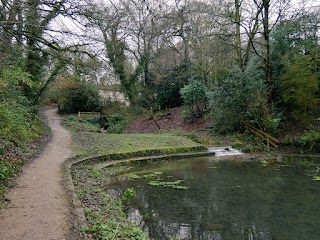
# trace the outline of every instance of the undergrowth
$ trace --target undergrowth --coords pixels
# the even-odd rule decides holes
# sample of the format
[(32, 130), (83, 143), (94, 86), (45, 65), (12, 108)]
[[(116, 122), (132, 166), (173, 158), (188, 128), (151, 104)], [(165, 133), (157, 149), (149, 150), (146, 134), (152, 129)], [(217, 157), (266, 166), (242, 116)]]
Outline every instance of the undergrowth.
[[(79, 118), (78, 116), (74, 115), (70, 115), (64, 119), (63, 122), (64, 125), (71, 128), (72, 129), (78, 131), (93, 132), (97, 132), (101, 131), (101, 127), (99, 123), (101, 118), (97, 117)], [(102, 132), (113, 133), (122, 133), (127, 126), (129, 120), (124, 115), (120, 114), (116, 113), (118, 114), (113, 114), (108, 117), (106, 117), (105, 128)]]
[(309, 153), (307, 152), (314, 153), (319, 153), (320, 151), (320, 127), (311, 126), (305, 130), (300, 134), (292, 136), (289, 135), (285, 137), (282, 144), (290, 148), (294, 151), (298, 151), (302, 153)]
[(35, 142), (43, 136), (48, 134), (49, 130), (47, 127), (36, 115), (32, 114), (21, 106), (15, 109), (4, 104), (0, 102), (0, 114), (1, 118), (0, 129), (0, 205), (5, 199), (5, 191), (10, 186), (13, 179), (20, 171), (23, 164), (27, 162), (35, 153), (35, 149), (39, 146)]
[(87, 225), (82, 227), (82, 234), (97, 239), (126, 239), (139, 240), (148, 239), (147, 234), (140, 229), (140, 228), (129, 221), (127, 215), (127, 207), (131, 201), (135, 199), (136, 193), (134, 189), (130, 188), (123, 192), (119, 195), (115, 194), (108, 194), (105, 188), (109, 181), (111, 174), (108, 170), (101, 170), (95, 169), (90, 165), (87, 165), (79, 167), (75, 167), (72, 173), (73, 180), (77, 195), (82, 204), (87, 222)]

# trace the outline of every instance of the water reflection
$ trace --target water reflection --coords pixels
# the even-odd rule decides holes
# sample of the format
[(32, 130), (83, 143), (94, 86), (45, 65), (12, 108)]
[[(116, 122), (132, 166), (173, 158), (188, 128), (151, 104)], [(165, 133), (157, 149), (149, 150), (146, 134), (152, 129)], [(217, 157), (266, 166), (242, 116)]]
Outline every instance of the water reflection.
[(320, 238), (319, 206), (320, 200), (320, 183), (307, 176), (306, 172), (315, 166), (294, 167), (290, 164), (263, 166), (255, 163), (234, 161), (214, 161), (214, 157), (168, 162), (150, 166), (140, 167), (134, 172), (140, 176), (154, 172), (162, 172), (157, 178), (173, 181), (180, 179), (184, 180), (183, 185), (188, 186), (189, 190), (180, 190), (169, 188), (156, 187), (148, 185), (149, 179), (144, 178), (132, 180), (122, 177), (116, 178), (112, 188), (122, 190), (133, 186), (137, 192), (137, 198), (129, 212), (129, 218), (148, 232), (150, 237), (154, 239), (213, 239), (217, 240), (224, 239), (259, 239), (263, 240), (284, 239), (304, 239), (313, 240)]

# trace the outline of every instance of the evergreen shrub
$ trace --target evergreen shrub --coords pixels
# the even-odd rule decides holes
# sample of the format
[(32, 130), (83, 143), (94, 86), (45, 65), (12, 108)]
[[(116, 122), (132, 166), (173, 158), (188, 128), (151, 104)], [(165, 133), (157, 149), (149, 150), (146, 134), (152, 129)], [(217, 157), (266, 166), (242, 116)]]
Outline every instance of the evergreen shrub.
[(265, 130), (269, 117), (267, 102), (267, 97), (266, 88), (263, 81), (263, 69), (259, 63), (259, 61), (251, 61), (245, 71), (237, 70), (232, 71), (228, 77), (219, 80), (217, 84), (209, 95), (210, 108), (212, 109), (213, 129), (215, 132), (223, 134), (240, 131), (244, 129), (245, 124), (249, 124)]
[(63, 114), (67, 114), (78, 113), (79, 111), (86, 112), (98, 112), (101, 110), (102, 104), (101, 98), (95, 85), (91, 83), (87, 82), (68, 79), (58, 88), (58, 101), (59, 113)]
[(199, 117), (202, 116), (205, 111), (207, 104), (207, 93), (208, 91), (205, 85), (202, 81), (192, 78), (189, 84), (184, 86), (180, 91), (181, 98), (183, 99), (183, 106), (184, 108), (182, 112), (182, 118), (185, 120), (189, 120), (193, 121), (195, 117)]

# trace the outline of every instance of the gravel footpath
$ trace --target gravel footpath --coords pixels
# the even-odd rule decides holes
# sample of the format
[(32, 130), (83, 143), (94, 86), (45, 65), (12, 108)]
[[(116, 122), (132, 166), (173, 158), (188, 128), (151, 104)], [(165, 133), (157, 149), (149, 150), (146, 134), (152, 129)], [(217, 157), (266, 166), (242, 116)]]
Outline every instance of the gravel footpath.
[(16, 186), (9, 192), (7, 196), (10, 200), (10, 204), (6, 209), (2, 209), (0, 215), (0, 239), (5, 240), (16, 240), (20, 239), (33, 240), (56, 240), (70, 239), (68, 236), (70, 228), (69, 222), (70, 210), (66, 192), (63, 186), (63, 180), (62, 163), (73, 154), (69, 148), (71, 136), (60, 124), (60, 119), (55, 108), (44, 111), (49, 125), (52, 130), (52, 138), (42, 153), (23, 169), (21, 176), (17, 179)]

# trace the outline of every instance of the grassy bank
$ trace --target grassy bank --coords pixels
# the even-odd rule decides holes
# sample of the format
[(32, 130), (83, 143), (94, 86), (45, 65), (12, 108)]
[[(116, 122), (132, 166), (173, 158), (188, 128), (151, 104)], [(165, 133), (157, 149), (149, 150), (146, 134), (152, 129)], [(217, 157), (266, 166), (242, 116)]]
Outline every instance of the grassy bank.
[(83, 121), (76, 118), (66, 118), (64, 121), (64, 125), (72, 132), (72, 148), (78, 157), (86, 157), (111, 154), (116, 153), (124, 153), (142, 151), (146, 150), (178, 148), (193, 147), (199, 146), (201, 145), (185, 137), (168, 133), (154, 134), (111, 134), (99, 132), (99, 126), (95, 124), (91, 124), (90, 121)]
[(115, 153), (124, 153), (148, 150), (159, 149), (177, 148), (188, 147), (193, 147), (201, 145), (196, 143), (191, 140), (184, 137), (167, 134), (112, 134), (90, 133), (85, 133), (73, 132), (73, 150), (80, 156), (88, 156), (103, 155)]
[[(4, 207), (6, 199), (5, 194), (7, 190), (12, 184), (14, 179), (21, 171), (22, 166), (38, 154), (38, 152), (42, 149), (49, 138), (50, 133), (49, 129), (43, 121), (35, 115), (26, 117), (17, 114), (14, 116), (7, 114), (6, 123), (5, 127), (1, 126), (0, 133), (1, 131), (0, 140), (0, 208)], [(20, 121), (24, 124), (20, 124), (18, 130), (13, 125), (18, 125)], [(21, 118), (13, 118), (17, 115)], [(12, 121), (9, 124), (8, 121)]]

